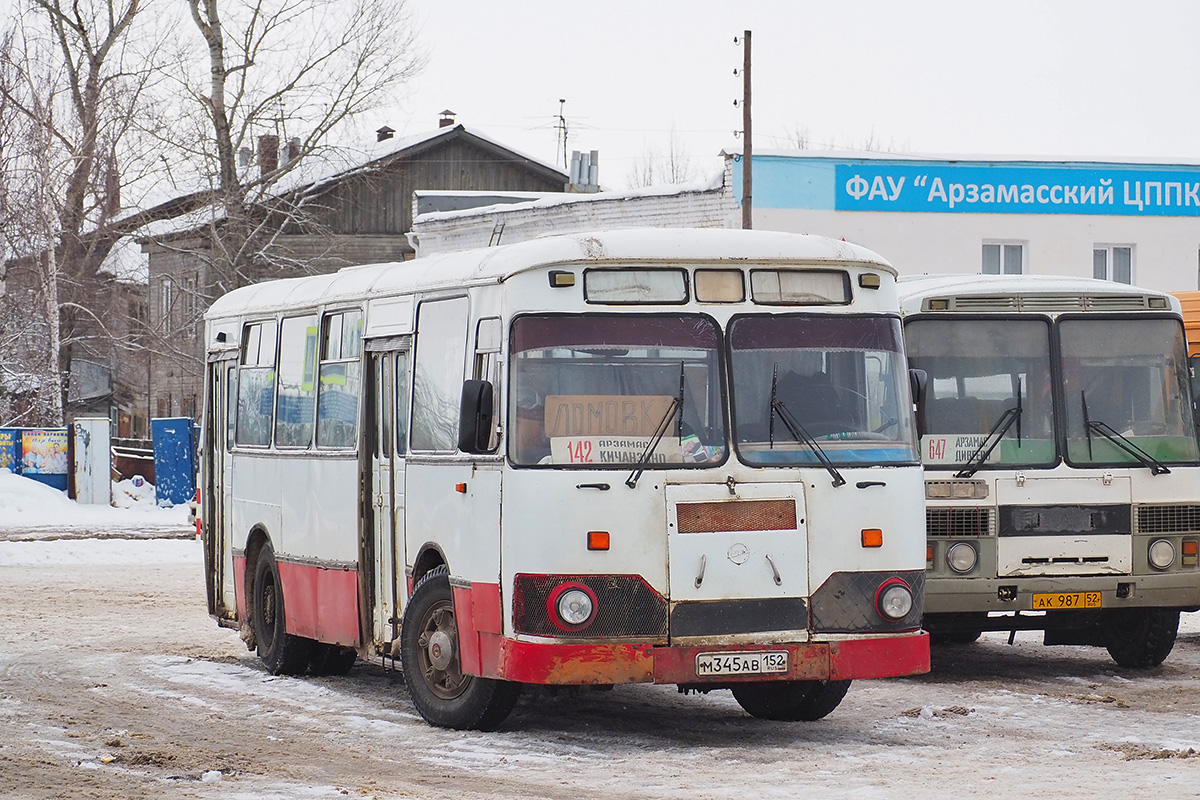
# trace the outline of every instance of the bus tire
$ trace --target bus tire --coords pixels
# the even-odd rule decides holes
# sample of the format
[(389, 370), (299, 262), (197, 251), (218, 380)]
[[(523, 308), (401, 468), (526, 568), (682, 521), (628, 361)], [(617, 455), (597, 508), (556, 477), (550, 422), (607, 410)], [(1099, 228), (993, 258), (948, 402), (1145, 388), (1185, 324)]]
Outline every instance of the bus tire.
[(1180, 612), (1176, 609), (1151, 608), (1147, 609), (1124, 609), (1109, 611), (1103, 625), (1103, 636), (1105, 645), (1110, 655), (1118, 665), (1128, 668), (1147, 668), (1157, 666), (1165, 660), (1172, 650), (1178, 631)]
[(272, 675), (300, 675), (307, 669), (313, 641), (287, 633), (286, 627), (283, 592), (273, 549), (269, 543), (264, 543), (257, 560), (254, 573), (251, 615), (258, 655)]
[(344, 676), (350, 672), (357, 660), (357, 652), (353, 648), (327, 643), (316, 643), (313, 648), (309, 660), (308, 668), (311, 675), (320, 676)]
[(438, 567), (426, 575), (415, 588), (404, 611), (401, 632), (401, 656), (404, 678), (415, 707), (426, 721), (436, 726), (455, 729), (493, 730), (505, 720), (515, 706), (520, 692), (520, 684), (462, 674), (458, 637), (452, 593), (446, 567)]
[(734, 685), (730, 687), (737, 702), (745, 711), (756, 718), (779, 721), (816, 721), (828, 715), (839, 705), (851, 684), (850, 680), (830, 681), (798, 681), (747, 683)]

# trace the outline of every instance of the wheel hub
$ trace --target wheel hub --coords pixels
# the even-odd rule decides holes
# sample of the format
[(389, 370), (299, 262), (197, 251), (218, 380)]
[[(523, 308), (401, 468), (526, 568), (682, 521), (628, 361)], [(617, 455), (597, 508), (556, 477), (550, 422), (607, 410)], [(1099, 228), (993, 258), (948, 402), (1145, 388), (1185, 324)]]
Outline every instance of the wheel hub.
[(445, 631), (437, 630), (430, 637), (427, 649), (430, 664), (435, 670), (442, 671), (446, 670), (452, 662), (454, 654), (454, 640)]

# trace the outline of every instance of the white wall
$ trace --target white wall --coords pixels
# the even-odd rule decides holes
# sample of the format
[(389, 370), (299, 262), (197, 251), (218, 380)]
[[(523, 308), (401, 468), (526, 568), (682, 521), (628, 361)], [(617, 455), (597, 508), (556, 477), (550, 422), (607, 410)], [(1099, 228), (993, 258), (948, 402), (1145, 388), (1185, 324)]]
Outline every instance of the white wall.
[(754, 209), (755, 228), (819, 234), (863, 245), (885, 256), (902, 274), (981, 273), (983, 241), (1026, 242), (1026, 271), (1031, 274), (1058, 274), (1092, 278), (1092, 250), (1094, 245), (1134, 245), (1133, 283), (1147, 288), (1171, 292), (1198, 289), (1198, 265), (1200, 257), (1200, 221), (1191, 218), (1169, 217), (1147, 218), (1087, 215), (955, 214), (766, 209)]

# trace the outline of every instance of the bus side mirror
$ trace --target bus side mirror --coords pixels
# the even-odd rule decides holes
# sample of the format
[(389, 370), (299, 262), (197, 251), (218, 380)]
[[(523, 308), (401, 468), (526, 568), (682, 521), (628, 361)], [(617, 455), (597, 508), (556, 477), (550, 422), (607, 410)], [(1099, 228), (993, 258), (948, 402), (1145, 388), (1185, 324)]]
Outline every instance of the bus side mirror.
[(489, 381), (475, 380), (468, 380), (463, 383), (461, 398), (458, 445), (460, 451), (467, 453), (481, 454), (489, 451), (493, 422), (493, 386)]
[(916, 407), (916, 419), (918, 436), (923, 435), (925, 431), (925, 402), (928, 383), (928, 375), (925, 370), (913, 368), (908, 370), (913, 401)]

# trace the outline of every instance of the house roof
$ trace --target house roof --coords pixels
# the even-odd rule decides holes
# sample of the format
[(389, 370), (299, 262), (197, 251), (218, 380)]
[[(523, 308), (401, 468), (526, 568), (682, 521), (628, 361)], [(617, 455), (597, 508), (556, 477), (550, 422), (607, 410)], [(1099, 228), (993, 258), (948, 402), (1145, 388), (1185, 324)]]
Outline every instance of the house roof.
[[(370, 142), (366, 145), (340, 146), (313, 153), (298, 161), (295, 167), (270, 186), (270, 197), (281, 197), (291, 194), (320, 194), (340, 182), (358, 175), (368, 174), (396, 162), (417, 158), (429, 150), (459, 139), (511, 161), (523, 163), (526, 167), (550, 180), (566, 184), (568, 174), (541, 160), (501, 144), (482, 133), (459, 123), (408, 137)], [(218, 203), (207, 203), (188, 214), (144, 226), (139, 232), (138, 242), (162, 238), (178, 237), (223, 219), (223, 210)]]

